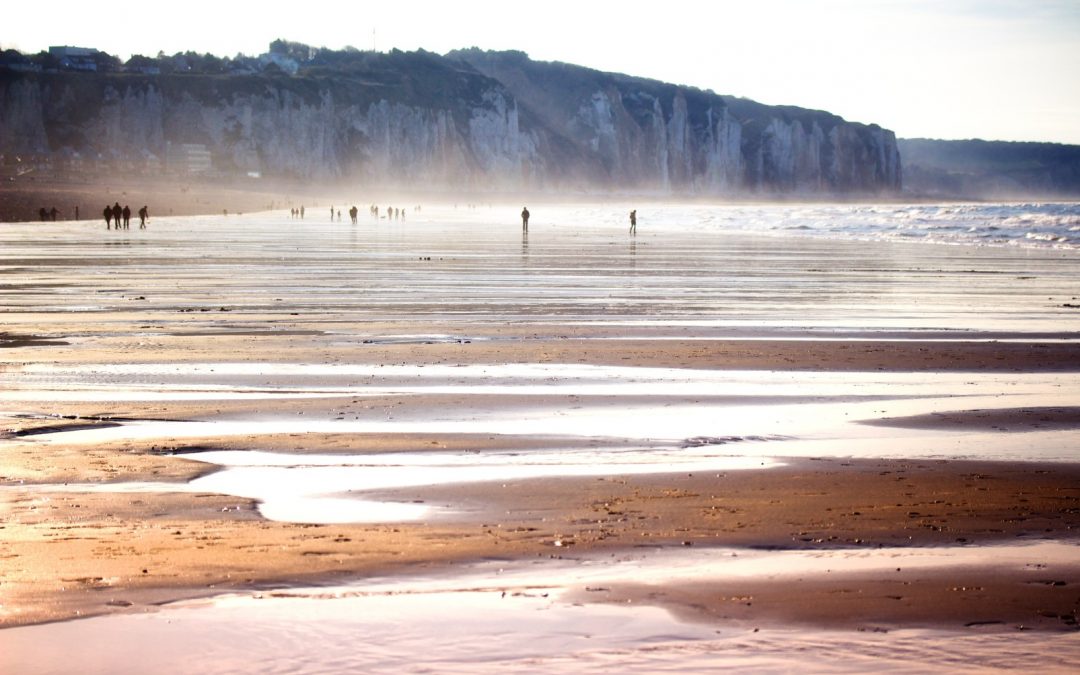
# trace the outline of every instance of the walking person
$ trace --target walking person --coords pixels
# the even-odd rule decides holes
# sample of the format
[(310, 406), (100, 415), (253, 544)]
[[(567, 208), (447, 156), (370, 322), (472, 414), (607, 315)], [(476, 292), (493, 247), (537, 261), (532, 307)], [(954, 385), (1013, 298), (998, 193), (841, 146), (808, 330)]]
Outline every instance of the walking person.
[(523, 207), (521, 214), (522, 222), (522, 231), (527, 233), (528, 229), (528, 223), (530, 214), (527, 207)]
[(630, 222), (630, 226), (629, 233), (636, 235), (636, 226), (637, 220), (636, 213), (636, 209), (630, 212), (629, 216)]

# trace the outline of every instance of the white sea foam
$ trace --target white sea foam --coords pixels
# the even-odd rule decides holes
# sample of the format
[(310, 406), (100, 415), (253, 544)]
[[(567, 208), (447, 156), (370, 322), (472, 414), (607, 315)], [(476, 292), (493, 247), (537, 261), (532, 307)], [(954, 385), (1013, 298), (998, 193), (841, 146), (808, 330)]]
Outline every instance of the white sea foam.
[[(698, 231), (735, 231), (804, 236), (882, 240), (923, 241), (932, 243), (1065, 248), (1072, 249), (1080, 248), (1080, 203), (1000, 203), (996, 204), (916, 205), (790, 205), (664, 206), (654, 211), (646, 207), (639, 208), (638, 217), (642, 233), (659, 229), (682, 229)], [(621, 226), (621, 216), (612, 216), (600, 207), (592, 219)]]

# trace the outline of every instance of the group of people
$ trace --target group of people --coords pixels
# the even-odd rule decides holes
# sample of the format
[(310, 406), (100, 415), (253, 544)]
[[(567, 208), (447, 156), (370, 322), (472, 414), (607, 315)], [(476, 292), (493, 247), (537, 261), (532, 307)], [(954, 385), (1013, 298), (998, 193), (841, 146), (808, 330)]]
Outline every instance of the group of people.
[[(103, 215), (107, 225), (107, 229), (111, 229), (114, 224), (116, 230), (125, 229), (130, 229), (130, 223), (132, 212), (129, 206), (121, 207), (117, 201), (113, 206), (106, 205), (103, 211)], [(138, 214), (140, 221), (140, 229), (145, 229), (149, 216), (148, 206), (144, 205), (139, 209)]]
[[(392, 207), (386, 207), (385, 214), (386, 212), (385, 218), (389, 220), (405, 220), (405, 213), (404, 209)], [(369, 210), (370, 214), (377, 219), (380, 217), (380, 208), (376, 205), (372, 205)], [(413, 211), (419, 211), (418, 205)]]
[(41, 207), (39, 211), (39, 217), (42, 222), (50, 221), (56, 221), (59, 211), (54, 205), (50, 210), (46, 210), (45, 207)]
[[(404, 208), (386, 207), (384, 212), (378, 205), (372, 204), (369, 208), (369, 215), (373, 218), (377, 219), (384, 217), (389, 220), (399, 220), (404, 221), (406, 217), (406, 212)], [(330, 218), (331, 222), (340, 222), (342, 218), (342, 211), (332, 206), (330, 208)], [(300, 207), (290, 209), (290, 217), (297, 218), (303, 219), (305, 215), (305, 208), (302, 204)], [(352, 224), (358, 224), (358, 219), (359, 209), (354, 205), (348, 211)], [(413, 212), (419, 212), (422, 208), (416, 205)]]

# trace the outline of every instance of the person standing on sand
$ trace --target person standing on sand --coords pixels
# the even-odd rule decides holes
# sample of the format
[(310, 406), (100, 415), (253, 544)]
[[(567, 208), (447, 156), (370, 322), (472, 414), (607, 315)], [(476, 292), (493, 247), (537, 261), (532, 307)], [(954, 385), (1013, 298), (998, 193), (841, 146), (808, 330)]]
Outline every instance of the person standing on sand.
[(122, 208), (117, 201), (112, 208), (112, 212), (113, 220), (115, 225), (115, 229), (119, 230), (121, 228)]
[(522, 231), (527, 233), (528, 229), (528, 223), (530, 214), (527, 207), (523, 207), (521, 214), (522, 222)]
[(104, 208), (103, 214), (107, 224), (107, 230), (111, 229), (112, 212), (112, 208), (107, 205)]
[(636, 234), (636, 209), (631, 211), (629, 215), (630, 223), (630, 227), (629, 234)]
[(146, 229), (146, 222), (149, 216), (148, 212), (148, 208), (145, 204), (144, 206), (140, 208), (138, 214), (140, 218), (140, 229)]
[(125, 205), (122, 211), (124, 225), (124, 229), (130, 229), (131, 210), (129, 206)]

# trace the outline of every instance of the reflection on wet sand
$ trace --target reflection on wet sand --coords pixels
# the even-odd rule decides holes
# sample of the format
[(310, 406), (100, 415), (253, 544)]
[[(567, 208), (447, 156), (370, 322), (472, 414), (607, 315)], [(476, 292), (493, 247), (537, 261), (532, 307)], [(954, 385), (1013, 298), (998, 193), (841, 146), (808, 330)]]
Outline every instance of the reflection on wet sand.
[[(610, 228), (569, 206), (527, 239), (496, 215), (426, 209), (404, 229), (310, 223), (301, 231), (282, 214), (162, 220), (130, 246), (114, 247), (75, 225), (3, 229), (0, 262), (14, 292), (4, 294), (1, 480), (5, 566), (0, 622), (9, 626), (84, 615), (157, 609), (165, 601), (234, 590), (239, 595), (137, 615), (0, 631), (0, 656), (22, 666), (36, 639), (74, 644), (85, 673), (115, 667), (103, 645), (154, 644), (154, 668), (250, 669), (273, 656), (300, 669), (416, 665), (473, 671), (481, 648), (500, 645), (491, 662), (559, 670), (737, 666), (786, 669), (803, 664), (806, 650), (850, 658), (840, 665), (955, 666), (956, 644), (977, 651), (986, 667), (1030, 667), (1040, 653), (1076, 660), (1058, 634), (1076, 614), (1054, 594), (1076, 587), (1072, 533), (1076, 531), (1075, 417), (1061, 413), (1048, 423), (1031, 411), (1075, 408), (1079, 319), (1068, 306), (1080, 290), (1075, 257), (1066, 252), (900, 245), (712, 233), (654, 223), (627, 247), (623, 210)], [(847, 616), (784, 614), (804, 597)], [(1024, 551), (986, 548), (1004, 541), (1066, 541)], [(632, 559), (641, 545), (667, 547), (653, 564)], [(974, 605), (1020, 607), (1000, 623)], [(893, 588), (895, 559), (904, 559), (901, 590)], [(496, 558), (501, 572), (468, 562)], [(392, 575), (430, 568), (429, 579)], [(320, 591), (286, 590), (298, 583), (322, 585)], [(453, 607), (451, 627), (437, 611)]]
[[(729, 613), (741, 606), (774, 602), (763, 581), (798, 578), (820, 608), (843, 603), (844, 593), (815, 594), (815, 585), (833, 576), (852, 593), (881, 594), (883, 602), (900, 609), (912, 579), (939, 578), (948, 585), (950, 570), (965, 568), (970, 587), (939, 591), (976, 598), (987, 579), (986, 553), (992, 553), (997, 576), (1024, 584), (1036, 579), (1080, 579), (1076, 545), (1047, 543), (995, 547), (990, 551), (963, 547), (938, 549), (882, 549), (874, 551), (776, 552), (723, 549), (682, 551), (646, 550), (602, 558), (572, 555), (515, 563), (504, 561), (463, 565), (453, 577), (416, 575), (367, 579), (362, 584), (254, 592), (176, 604), (159, 614), (109, 616), (49, 627), (28, 627), (0, 632), (0, 664), (31, 665), (22, 673), (49, 672), (77, 661), (85, 674), (113, 672), (115, 661), (102, 657), (101, 645), (123, 645), (126, 655), (153, 671), (222, 673), (267, 668), (290, 671), (435, 669), (439, 672), (502, 672), (542, 668), (547, 672), (608, 672), (612, 669), (695, 672), (721, 668), (787, 671), (813, 651), (816, 671), (907, 670), (917, 658), (919, 670), (988, 669), (1064, 671), (1080, 657), (1080, 647), (1069, 632), (1046, 631), (1005, 634), (987, 629), (1022, 616), (1060, 624), (1022, 608), (1004, 608), (970, 601), (964, 617), (991, 616), (980, 628), (960, 623), (892, 630), (856, 617), (840, 618), (840, 624), (792, 629), (785, 626), (806, 604), (797, 603), (792, 613), (715, 623), (699, 617), (686, 622), (699, 603), (663, 592), (687, 586), (731, 595)], [(859, 575), (875, 571), (892, 574), (895, 585), (860, 587)], [(70, 646), (62, 652), (48, 648), (57, 638)], [(1040, 597), (1045, 616), (1056, 604)]]

